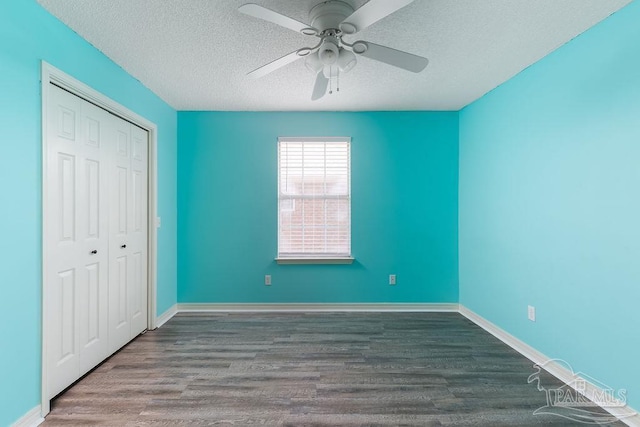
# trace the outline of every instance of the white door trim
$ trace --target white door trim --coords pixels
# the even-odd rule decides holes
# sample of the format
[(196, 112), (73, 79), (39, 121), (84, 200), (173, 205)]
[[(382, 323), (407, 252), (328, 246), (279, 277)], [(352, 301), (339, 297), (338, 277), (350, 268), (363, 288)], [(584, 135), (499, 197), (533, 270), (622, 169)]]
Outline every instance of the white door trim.
[(46, 62), (42, 60), (41, 65), (42, 122), (42, 234), (43, 238), (42, 247), (42, 304), (41, 308), (42, 332), (41, 399), (41, 412), (42, 418), (50, 412), (50, 400), (47, 394), (48, 386), (48, 374), (47, 370), (48, 352), (47, 338), (45, 332), (45, 322), (48, 317), (46, 301), (50, 300), (44, 281), (44, 275), (48, 268), (44, 241), (48, 227), (47, 208), (47, 200), (45, 196), (48, 192), (46, 152), (48, 147), (47, 140), (47, 120), (50, 82), (144, 129), (149, 131), (148, 183), (148, 308), (147, 329), (156, 329), (157, 283), (157, 130), (156, 124), (148, 120)]

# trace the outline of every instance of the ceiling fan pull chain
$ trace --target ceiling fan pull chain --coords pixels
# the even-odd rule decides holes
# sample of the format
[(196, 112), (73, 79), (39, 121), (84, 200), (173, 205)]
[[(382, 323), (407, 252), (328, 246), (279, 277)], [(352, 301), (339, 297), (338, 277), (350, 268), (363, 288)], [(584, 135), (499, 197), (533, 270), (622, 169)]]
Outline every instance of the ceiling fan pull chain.
[(333, 67), (331, 66), (329, 66), (329, 71), (330, 69), (329, 76), (329, 92), (330, 96), (333, 92), (332, 90), (333, 72)]
[(339, 89), (340, 79), (339, 81), (340, 75), (340, 70), (341, 69), (337, 68), (337, 77), (336, 92), (339, 92), (340, 88)]

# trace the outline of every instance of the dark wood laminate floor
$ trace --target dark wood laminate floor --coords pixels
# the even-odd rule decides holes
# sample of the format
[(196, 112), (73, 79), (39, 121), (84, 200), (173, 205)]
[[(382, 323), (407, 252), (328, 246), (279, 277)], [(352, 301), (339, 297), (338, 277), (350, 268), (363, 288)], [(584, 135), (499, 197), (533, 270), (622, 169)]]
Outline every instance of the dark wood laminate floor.
[[(180, 426), (210, 425), (349, 426), (489, 426), (574, 425), (566, 419), (550, 415), (533, 415), (534, 410), (546, 405), (546, 395), (526, 380), (534, 371), (531, 362), (457, 313), (238, 313), (209, 315), (177, 315), (161, 328), (139, 337), (53, 401), (51, 411), (43, 425)], [(542, 374), (548, 388), (562, 385), (555, 378)]]

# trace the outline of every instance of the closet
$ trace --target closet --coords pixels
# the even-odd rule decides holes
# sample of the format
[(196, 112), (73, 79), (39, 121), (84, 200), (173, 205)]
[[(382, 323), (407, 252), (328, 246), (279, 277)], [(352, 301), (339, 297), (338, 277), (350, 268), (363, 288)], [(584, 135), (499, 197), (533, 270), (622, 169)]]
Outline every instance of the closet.
[(43, 156), (45, 177), (43, 251), (43, 297), (44, 329), (47, 345), (47, 396), (53, 397), (146, 329), (148, 298), (147, 273), (148, 255), (148, 135), (147, 131), (56, 86), (51, 83), (46, 109), (45, 127), (46, 151)]

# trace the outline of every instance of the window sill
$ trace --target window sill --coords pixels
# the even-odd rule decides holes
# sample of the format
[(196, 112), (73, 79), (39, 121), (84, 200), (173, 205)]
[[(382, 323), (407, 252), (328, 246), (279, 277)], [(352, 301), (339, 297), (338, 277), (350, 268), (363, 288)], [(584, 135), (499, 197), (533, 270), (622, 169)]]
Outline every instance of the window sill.
[(306, 264), (352, 264), (355, 258), (351, 257), (285, 257), (283, 258), (277, 258), (275, 259), (278, 264), (288, 265), (295, 264), (299, 265)]

